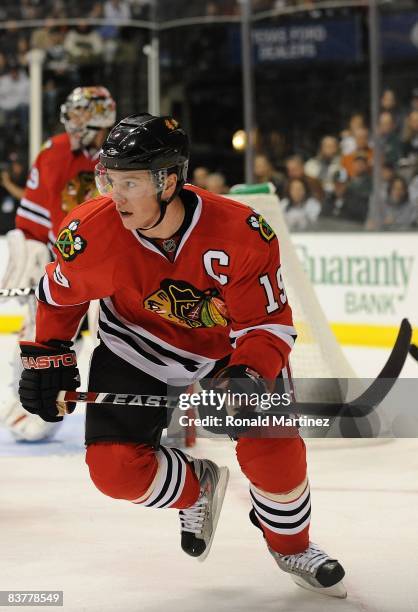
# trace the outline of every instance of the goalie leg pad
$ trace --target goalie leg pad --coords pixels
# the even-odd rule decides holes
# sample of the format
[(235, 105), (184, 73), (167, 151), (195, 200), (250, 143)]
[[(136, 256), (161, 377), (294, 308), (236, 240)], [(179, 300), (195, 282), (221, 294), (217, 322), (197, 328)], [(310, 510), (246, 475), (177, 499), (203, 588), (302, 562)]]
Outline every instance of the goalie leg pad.
[(27, 442), (36, 442), (45, 440), (53, 436), (61, 423), (49, 423), (42, 420), (39, 416), (28, 413), (21, 405), (18, 399), (15, 395), (10, 394), (0, 401), (0, 423), (8, 428), (13, 437), (18, 441)]
[(191, 464), (191, 459), (178, 449), (161, 447), (157, 452), (151, 445), (140, 444), (102, 443), (89, 444), (87, 449), (86, 462), (89, 468), (91, 478), (96, 487), (104, 494), (117, 499), (123, 499), (149, 507), (160, 508), (186, 508), (195, 502), (199, 494), (199, 484)]
[(36, 285), (44, 273), (46, 265), (52, 260), (48, 249), (46, 245), (38, 240), (26, 239), (23, 233), (20, 229), (11, 230), (7, 235), (7, 239), (9, 254), (7, 266), (2, 281), (2, 287), (7, 288), (20, 287), (24, 287)]

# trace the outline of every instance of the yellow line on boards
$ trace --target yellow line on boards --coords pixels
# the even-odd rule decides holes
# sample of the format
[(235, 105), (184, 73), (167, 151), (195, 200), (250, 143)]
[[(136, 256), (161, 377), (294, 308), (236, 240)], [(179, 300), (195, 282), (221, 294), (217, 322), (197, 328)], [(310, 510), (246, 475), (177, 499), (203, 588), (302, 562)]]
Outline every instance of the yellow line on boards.
[(0, 333), (5, 334), (17, 332), (19, 331), (22, 325), (23, 321), (23, 316), (15, 315), (0, 315)]
[[(331, 323), (331, 327), (338, 341), (342, 345), (380, 347), (391, 348), (396, 338), (398, 330), (397, 326), (379, 326), (359, 324)], [(23, 317), (18, 315), (0, 315), (0, 334), (14, 333), (19, 331), (23, 321)], [(413, 328), (413, 342), (418, 345), (418, 328)]]
[[(342, 345), (380, 347), (391, 348), (395, 342), (399, 328), (395, 326), (381, 326), (354, 324), (336, 323), (331, 323), (331, 327), (338, 341)], [(412, 342), (418, 344), (418, 328), (413, 328)]]

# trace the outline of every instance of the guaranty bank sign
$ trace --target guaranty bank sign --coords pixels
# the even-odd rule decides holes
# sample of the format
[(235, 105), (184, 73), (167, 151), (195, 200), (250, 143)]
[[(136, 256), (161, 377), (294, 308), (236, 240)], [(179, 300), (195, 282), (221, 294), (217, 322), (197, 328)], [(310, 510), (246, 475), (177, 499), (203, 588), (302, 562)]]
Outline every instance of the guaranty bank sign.
[(418, 234), (388, 234), (296, 234), (292, 237), (301, 263), (315, 288), (322, 306), (328, 318), (333, 321), (356, 320), (365, 322), (382, 323), (398, 323), (400, 318), (407, 316), (415, 316), (418, 299)]

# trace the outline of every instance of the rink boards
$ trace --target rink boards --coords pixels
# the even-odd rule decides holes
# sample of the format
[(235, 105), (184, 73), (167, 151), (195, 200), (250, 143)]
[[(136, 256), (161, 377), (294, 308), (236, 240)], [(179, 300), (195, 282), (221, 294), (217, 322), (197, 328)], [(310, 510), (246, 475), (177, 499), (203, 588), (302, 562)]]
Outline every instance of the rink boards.
[[(405, 317), (409, 318), (414, 328), (414, 342), (418, 343), (418, 321), (416, 317), (416, 305), (418, 301), (418, 233), (296, 233), (291, 236), (298, 255), (307, 275), (314, 287), (325, 314), (338, 340), (342, 345), (388, 347), (392, 346), (401, 320)], [(10, 333), (19, 330), (24, 310), (16, 299), (5, 299), (0, 304), (0, 333)], [(0, 277), (7, 262), (7, 249), (5, 237), (0, 237)]]

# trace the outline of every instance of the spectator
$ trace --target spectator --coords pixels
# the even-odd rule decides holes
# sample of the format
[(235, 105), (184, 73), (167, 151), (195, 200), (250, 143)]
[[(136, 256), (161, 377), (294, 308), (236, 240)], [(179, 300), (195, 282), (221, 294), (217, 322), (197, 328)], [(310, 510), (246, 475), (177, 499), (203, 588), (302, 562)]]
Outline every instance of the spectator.
[(89, 19), (90, 18), (95, 18), (95, 19), (104, 17), (103, 16), (103, 8), (102, 3), (99, 1), (93, 3), (88, 14)]
[(103, 7), (103, 15), (108, 24), (99, 29), (99, 32), (104, 42), (104, 55), (105, 63), (113, 63), (118, 47), (118, 40), (119, 28), (115, 23), (129, 20), (131, 16), (130, 7), (129, 3), (124, 0), (106, 0)]
[(388, 194), (389, 186), (396, 175), (395, 165), (387, 161), (383, 161), (381, 171), (381, 197), (384, 201)]
[(404, 157), (416, 158), (418, 151), (418, 109), (410, 112), (408, 116), (406, 121), (405, 128), (402, 141), (402, 153)]
[(25, 161), (15, 153), (10, 155), (9, 162), (1, 172), (0, 191), (0, 234), (2, 235), (14, 228), (15, 217), (16, 211), (23, 193), (26, 180), (27, 169)]
[(320, 181), (316, 178), (314, 178), (305, 174), (304, 161), (300, 155), (291, 155), (286, 161), (286, 165), (287, 183), (286, 188), (288, 192), (288, 183), (293, 179), (299, 179), (305, 181), (311, 194), (320, 202), (323, 202), (325, 194)]
[(371, 166), (373, 157), (373, 151), (369, 144), (369, 132), (368, 128), (363, 127), (359, 128), (356, 128), (354, 132), (355, 144), (355, 150), (351, 153), (343, 156), (341, 162), (342, 167), (346, 170), (350, 178), (354, 176), (354, 172), (355, 160), (360, 156), (366, 157), (366, 158), (370, 167)]
[(221, 195), (225, 194), (229, 192), (229, 187), (227, 186), (225, 177), (222, 173), (216, 172), (208, 175), (206, 183), (207, 185), (206, 189), (211, 192), (217, 194)]
[(255, 156), (254, 163), (254, 177), (256, 183), (261, 183), (270, 182), (274, 185), (279, 196), (281, 197), (283, 193), (285, 180), (283, 174), (278, 171), (267, 156), (263, 154), (259, 154)]
[(323, 207), (322, 212), (322, 216), (332, 216), (337, 217), (341, 215), (341, 211), (343, 207), (344, 203), (344, 198), (347, 188), (349, 182), (349, 178), (347, 173), (345, 169), (342, 168), (338, 171), (337, 171), (334, 177), (334, 195), (332, 199), (326, 199), (326, 206)]
[(34, 30), (32, 33), (30, 41), (30, 48), (40, 49), (46, 51), (57, 44), (59, 42), (63, 43), (64, 36), (60, 37), (56, 34), (62, 33), (63, 29), (58, 26), (54, 26), (52, 20), (48, 19), (45, 23), (45, 26)]
[(80, 23), (75, 29), (71, 29), (65, 37), (64, 46), (72, 60), (77, 63), (86, 64), (91, 64), (98, 60), (103, 48), (103, 42), (99, 34), (93, 30), (90, 26), (85, 23)]
[(418, 206), (418, 174), (416, 174), (410, 181), (408, 186), (409, 198), (414, 204)]
[[(17, 43), (19, 36), (20, 30), (17, 26), (17, 21), (8, 21), (6, 27), (1, 30), (0, 43), (0, 51), (4, 53), (9, 57), (15, 59), (17, 51)], [(18, 5), (18, 1), (14, 4)]]
[(7, 64), (7, 60), (6, 55), (2, 52), (0, 50), (0, 76), (1, 76), (7, 72), (8, 68)]
[(49, 31), (43, 34), (44, 38), (40, 35), (39, 38), (39, 43), (42, 45), (49, 45), (44, 49), (46, 52), (44, 66), (47, 75), (52, 76), (59, 77), (67, 73), (70, 69), (69, 55), (64, 46), (66, 36), (66, 32), (64, 28), (56, 26), (49, 29)]
[(31, 43), (33, 47), (41, 49), (45, 51), (43, 82), (44, 81), (43, 101), (44, 107), (44, 118), (48, 132), (54, 129), (56, 118), (56, 110), (60, 100), (64, 98), (67, 92), (78, 79), (75, 66), (70, 63), (69, 55), (64, 47), (64, 43), (66, 35), (66, 29), (60, 26), (51, 26), (50, 21), (48, 26), (35, 31), (32, 36)]
[(40, 6), (36, 6), (31, 0), (20, 0), (20, 18), (24, 20), (31, 20), (40, 18), (41, 16)]
[(197, 186), (204, 189), (207, 189), (207, 179), (209, 175), (209, 170), (205, 167), (201, 166), (194, 168), (192, 183)]
[(334, 178), (336, 173), (340, 168), (340, 163), (339, 144), (337, 138), (328, 135), (322, 138), (319, 151), (316, 157), (312, 158), (305, 163), (305, 172), (307, 176), (319, 179), (326, 194), (334, 194)]
[(280, 160), (285, 157), (286, 147), (286, 140), (284, 134), (275, 129), (261, 133), (259, 130), (255, 131), (257, 152), (262, 152), (271, 160)]
[(152, 4), (152, 0), (131, 0), (130, 4), (131, 8), (132, 16), (135, 19), (149, 19), (150, 13), (150, 5)]
[(303, 179), (293, 178), (288, 181), (286, 197), (282, 199), (281, 204), (283, 209), (286, 222), (290, 230), (296, 230), (303, 231), (312, 228), (315, 224), (321, 211), (321, 205), (319, 201), (311, 195), (307, 184)]
[(380, 102), (380, 107), (381, 113), (390, 113), (393, 118), (394, 126), (396, 132), (400, 131), (402, 124), (402, 113), (400, 108), (398, 102), (395, 91), (388, 88), (383, 91)]
[[(54, 2), (63, 3), (65, 8), (67, 12), (67, 17), (72, 18), (88, 18), (102, 16), (95, 14), (97, 1), (96, 3), (95, 0), (79, 0), (75, 2), (68, 2), (68, 0), (53, 0)], [(82, 4), (79, 3), (82, 1)]]
[(389, 163), (396, 165), (401, 155), (401, 143), (397, 131), (395, 121), (392, 114), (387, 111), (385, 111), (380, 114), (378, 128), (378, 135), (384, 160)]
[(410, 111), (418, 111), (418, 88), (414, 88), (411, 93), (410, 106)]
[[(68, 54), (64, 46), (66, 34), (66, 28), (59, 26), (53, 26), (49, 20), (46, 27), (34, 31), (31, 40), (31, 46), (45, 51), (44, 70), (44, 82), (48, 84), (48, 91), (54, 90), (63, 97), (76, 80), (76, 72), (74, 66), (71, 65)], [(56, 108), (47, 116), (55, 117), (56, 112)], [(56, 104), (56, 99), (51, 103)]]
[(24, 36), (19, 36), (17, 43), (16, 61), (20, 68), (26, 69), (28, 65), (28, 58), (29, 44), (28, 39)]
[(349, 154), (355, 151), (356, 148), (355, 133), (357, 129), (366, 127), (364, 116), (360, 113), (355, 113), (350, 116), (348, 128), (342, 131), (341, 136), (341, 141), (340, 146), (342, 154), (345, 155)]
[(342, 205), (340, 211), (340, 216), (349, 220), (364, 223), (368, 215), (369, 207), (369, 202), (372, 191), (372, 181), (369, 170), (368, 158), (364, 154), (358, 153), (353, 160), (353, 173), (352, 177), (345, 186), (342, 198)]
[(129, 3), (125, 0), (107, 0), (104, 4), (104, 17), (112, 21), (125, 21), (130, 19), (130, 7)]
[(389, 187), (388, 196), (384, 204), (384, 227), (387, 229), (398, 230), (411, 229), (414, 224), (416, 224), (418, 217), (418, 207), (416, 202), (411, 201), (409, 196), (407, 182), (401, 177), (395, 177), (392, 181)]
[(25, 131), (28, 120), (29, 96), (29, 81), (28, 77), (24, 71), (19, 69), (16, 64), (10, 64), (8, 72), (0, 76), (0, 110), (3, 115), (3, 121), (9, 128), (18, 127), (20, 131)]
[[(49, 7), (48, 14), (51, 18), (56, 19), (65, 19), (71, 15), (67, 13), (65, 0), (52, 0), (52, 1)], [(77, 16), (81, 16), (79, 12)], [(76, 4), (75, 2), (70, 4)], [(81, 7), (78, 7), (79, 11)]]

